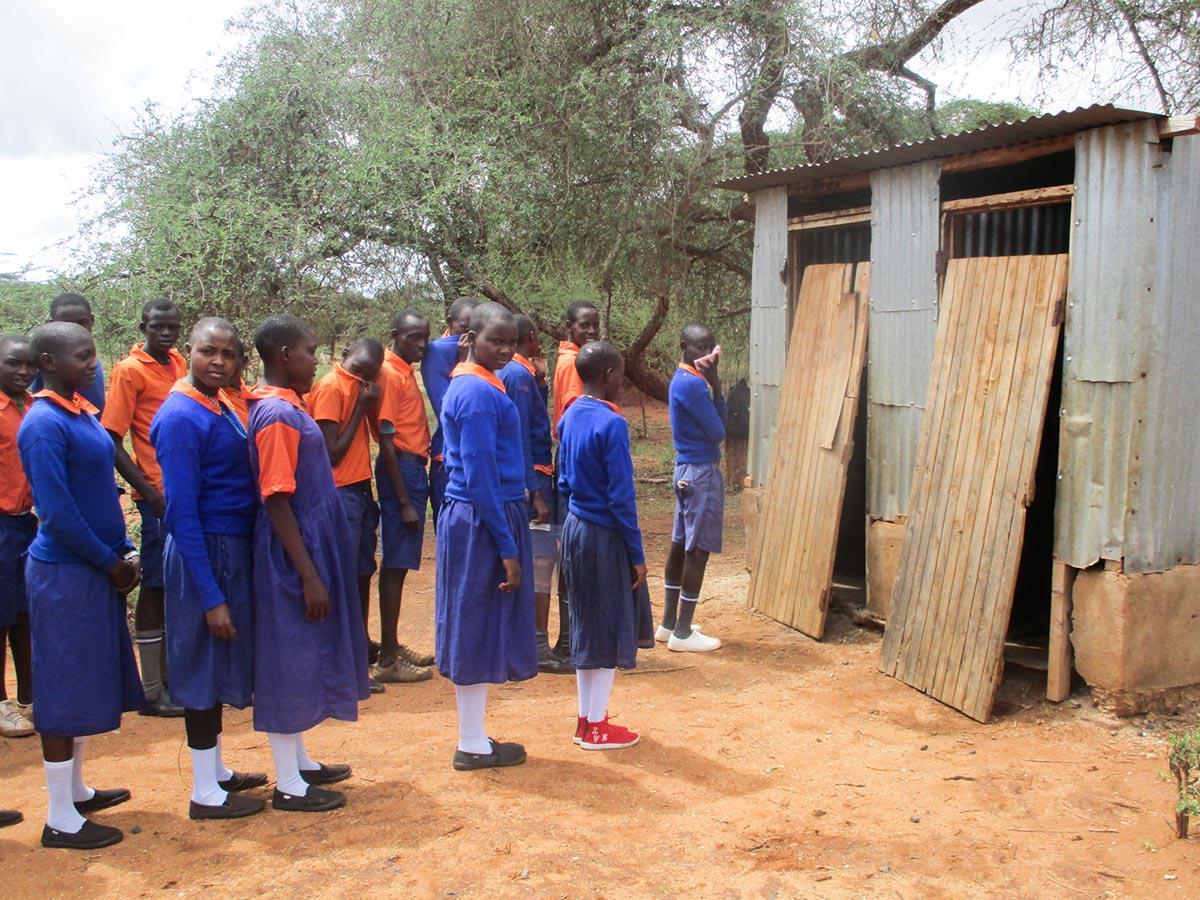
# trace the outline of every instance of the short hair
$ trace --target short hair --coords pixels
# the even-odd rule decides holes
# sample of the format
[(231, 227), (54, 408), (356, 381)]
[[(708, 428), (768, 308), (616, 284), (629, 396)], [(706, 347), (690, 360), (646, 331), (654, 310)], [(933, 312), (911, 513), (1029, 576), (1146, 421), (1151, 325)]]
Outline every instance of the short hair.
[(466, 295), (459, 297), (452, 302), (447, 311), (447, 320), (452, 321), (456, 319), (466, 310), (473, 310), (486, 302), (481, 299), (473, 296)]
[(599, 312), (598, 308), (593, 302), (586, 300), (576, 300), (569, 305), (566, 311), (566, 322), (573, 323), (577, 322), (580, 312), (590, 309)]
[(345, 353), (348, 355), (359, 351), (363, 351), (370, 357), (373, 362), (381, 364), (384, 358), (384, 348), (381, 342), (374, 338), (367, 336), (363, 336), (356, 339), (345, 348)]
[(428, 324), (428, 320), (426, 316), (419, 311), (413, 308), (405, 308), (395, 313), (391, 321), (391, 327), (393, 331), (403, 331), (408, 322), (413, 322), (419, 325), (421, 323)]
[(595, 341), (585, 345), (576, 356), (575, 364), (576, 370), (581, 380), (585, 382), (592, 382), (602, 377), (606, 370), (616, 368), (623, 360), (621, 353), (614, 345), (604, 341)]
[(32, 331), (29, 341), (36, 359), (40, 359), (43, 354), (55, 355), (81, 339), (92, 341), (92, 334), (85, 328), (75, 323), (65, 322), (49, 322), (39, 326)]
[(92, 311), (89, 301), (81, 295), (77, 293), (66, 292), (58, 295), (51, 301), (49, 313), (50, 318), (53, 319), (64, 309), (71, 308), (82, 308), (90, 315), (92, 315)]
[(193, 343), (201, 332), (210, 329), (225, 331), (233, 335), (237, 347), (241, 348), (241, 343), (234, 325), (224, 318), (215, 316), (203, 317), (195, 323), (190, 333), (189, 343)]
[(315, 336), (315, 331), (303, 320), (291, 314), (275, 314), (264, 320), (259, 326), (254, 335), (254, 345), (261, 359), (265, 361), (275, 356), (283, 347), (292, 345), (303, 339)]
[(179, 312), (178, 308), (174, 302), (168, 298), (162, 297), (149, 299), (143, 306), (141, 322), (146, 323), (149, 317), (152, 312)]
[(31, 343), (28, 335), (13, 332), (0, 335), (0, 352), (6, 351), (10, 345), (27, 345)]
[(515, 320), (517, 328), (518, 341), (523, 340), (528, 336), (534, 334), (537, 330), (536, 323), (528, 316), (524, 314), (515, 314)]
[(494, 302), (483, 302), (475, 306), (471, 316), (470, 330), (477, 333), (481, 331), (494, 319), (500, 319), (504, 321), (515, 323), (515, 316), (510, 310), (501, 304)]
[(687, 342), (706, 336), (712, 336), (712, 330), (707, 326), (697, 322), (692, 322), (683, 326), (680, 331), (680, 341)]

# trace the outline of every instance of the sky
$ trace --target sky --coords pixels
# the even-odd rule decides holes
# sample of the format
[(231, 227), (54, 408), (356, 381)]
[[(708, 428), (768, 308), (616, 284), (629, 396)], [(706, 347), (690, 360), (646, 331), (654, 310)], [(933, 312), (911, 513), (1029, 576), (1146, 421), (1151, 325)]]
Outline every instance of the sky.
[[(91, 182), (95, 168), (121, 131), (130, 127), (148, 100), (171, 112), (208, 93), (219, 58), (237, 46), (237, 35), (225, 27), (247, 7), (247, 0), (204, 0), (200, 3), (145, 0), (0, 0), (0, 273), (25, 271), (30, 278), (46, 277), (66, 262), (63, 242), (73, 236), (88, 210), (75, 202)], [(946, 29), (941, 54), (922, 54), (913, 67), (939, 84), (939, 100), (968, 96), (984, 99), (1021, 99), (1034, 108), (1061, 109), (1117, 98), (1096, 97), (1094, 72), (1068, 72), (1049, 85), (1039, 81), (1035, 65), (1013, 65), (1004, 46), (994, 41), (1013, 0), (987, 0)]]

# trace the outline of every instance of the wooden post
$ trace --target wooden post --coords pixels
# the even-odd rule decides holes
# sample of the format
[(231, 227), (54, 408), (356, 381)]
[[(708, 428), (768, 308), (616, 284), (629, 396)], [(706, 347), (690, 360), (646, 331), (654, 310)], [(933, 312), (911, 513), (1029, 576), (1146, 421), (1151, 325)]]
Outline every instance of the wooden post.
[(1073, 665), (1072, 646), (1070, 640), (1073, 583), (1077, 570), (1065, 564), (1054, 562), (1052, 570), (1051, 601), (1047, 685), (1047, 699), (1053, 702), (1061, 702), (1070, 694)]

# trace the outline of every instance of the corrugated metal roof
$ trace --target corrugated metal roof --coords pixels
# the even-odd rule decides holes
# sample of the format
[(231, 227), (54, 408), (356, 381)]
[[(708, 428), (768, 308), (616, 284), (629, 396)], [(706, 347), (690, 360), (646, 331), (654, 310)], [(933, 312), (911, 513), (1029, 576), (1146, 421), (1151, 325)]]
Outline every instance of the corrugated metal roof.
[(1111, 105), (1093, 105), (1062, 112), (1037, 116), (1022, 120), (986, 126), (974, 130), (918, 142), (907, 143), (820, 163), (769, 170), (756, 175), (741, 176), (718, 182), (717, 187), (747, 192), (855, 173), (863, 173), (885, 168), (1030, 142), (1096, 128), (1160, 117), (1156, 113), (1122, 108)]

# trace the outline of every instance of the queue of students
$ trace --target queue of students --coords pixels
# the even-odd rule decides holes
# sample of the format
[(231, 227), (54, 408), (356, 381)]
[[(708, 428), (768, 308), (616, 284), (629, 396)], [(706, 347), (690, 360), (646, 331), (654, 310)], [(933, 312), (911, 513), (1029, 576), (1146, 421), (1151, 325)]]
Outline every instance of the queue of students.
[[(585, 750), (621, 749), (637, 743), (639, 735), (607, 718), (616, 669), (635, 666), (637, 650), (656, 644), (627, 426), (615, 402), (625, 377), (621, 354), (598, 338), (599, 311), (585, 300), (571, 305), (555, 371), (553, 432), (537, 326), (499, 305), (462, 297), (449, 307), (446, 335), (431, 341), (429, 320), (413, 309), (396, 313), (387, 345), (360, 337), (316, 385), (317, 336), (306, 323), (288, 314), (267, 317), (253, 337), (264, 375), (259, 386), (243, 386), (246, 349), (231, 323), (211, 316), (195, 323), (180, 354), (181, 314), (168, 299), (147, 302), (139, 326), (145, 338), (114, 368), (104, 395), (86, 299), (64, 294), (51, 307), (51, 320), (30, 334), (0, 337), (0, 637), (12, 644), (17, 702), (0, 693), (0, 722), (41, 736), (48, 805), (42, 844), (90, 850), (119, 842), (123, 833), (86, 815), (131, 799), (127, 788), (92, 788), (82, 774), (87, 737), (118, 728), (123, 711), (182, 718), (192, 764), (191, 819), (232, 819), (260, 813), (268, 801), (244, 792), (268, 785), (268, 775), (227, 768), (221, 747), (222, 709), (253, 707), (254, 729), (266, 733), (274, 764), (274, 810), (319, 812), (344, 806), (346, 795), (329, 787), (352, 776), (350, 765), (316, 762), (305, 751), (305, 734), (326, 719), (356, 720), (360, 701), (392, 684), (428, 680), (434, 667), (455, 686), (459, 725), (453, 768), (467, 770), (520, 765), (526, 748), (486, 736), (488, 686), (550, 673), (576, 673), (578, 705), (574, 741)], [(670, 387), (670, 414), (677, 447), (676, 516), (659, 637), (673, 650), (703, 652), (721, 645), (691, 624), (708, 553), (719, 552), (723, 493), (718, 465), (724, 418), (715, 343), (707, 329), (693, 324), (681, 333), (682, 360)], [(420, 566), (427, 503), (432, 504), (436, 537), (435, 654), (419, 653), (399, 641), (398, 622), (406, 574)], [(128, 540), (114, 468), (132, 488), (141, 521), (141, 552)], [(379, 549), (380, 642), (368, 639), (369, 597)], [(553, 648), (546, 628), (555, 563), (559, 566), (560, 633)], [(431, 436), (414, 370), (417, 365), (438, 422)], [(131, 642), (123, 598), (140, 587)], [(21, 818), (0, 810), (0, 828)], [(371, 438), (380, 449), (372, 471)]]

